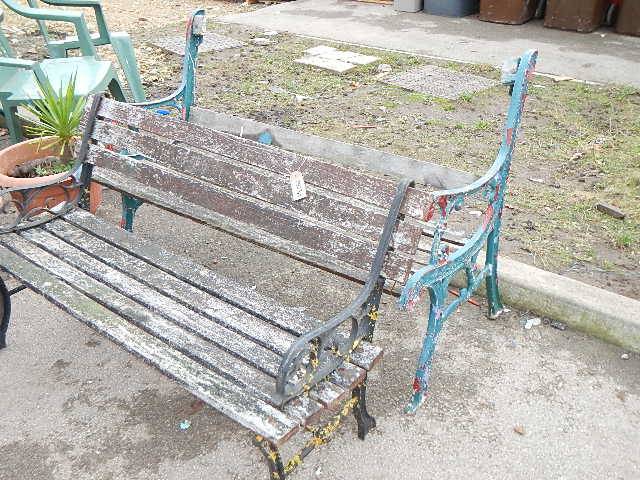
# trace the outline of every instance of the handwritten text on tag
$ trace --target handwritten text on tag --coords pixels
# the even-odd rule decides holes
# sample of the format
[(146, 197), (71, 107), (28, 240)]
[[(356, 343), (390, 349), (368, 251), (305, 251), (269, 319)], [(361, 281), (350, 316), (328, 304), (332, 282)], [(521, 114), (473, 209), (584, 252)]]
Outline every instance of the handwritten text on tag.
[(304, 181), (302, 172), (298, 171), (290, 173), (290, 180), (292, 195), (292, 200), (295, 201), (301, 200), (307, 196), (306, 187)]

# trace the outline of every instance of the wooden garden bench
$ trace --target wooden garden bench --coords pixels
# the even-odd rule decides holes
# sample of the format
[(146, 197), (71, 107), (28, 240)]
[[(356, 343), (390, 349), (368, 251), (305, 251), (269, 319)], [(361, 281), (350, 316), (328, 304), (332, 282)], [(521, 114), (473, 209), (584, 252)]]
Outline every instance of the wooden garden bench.
[[(382, 292), (402, 293), (401, 302), (409, 303), (427, 289), (433, 302), (425, 346), (432, 351), (442, 322), (487, 277), (492, 315), (499, 311), (495, 266), (503, 193), (529, 75), (535, 63), (535, 52), (528, 52), (504, 78), (513, 93), (501, 154), (486, 175), (465, 189), (433, 192), (406, 179), (396, 181), (277, 148), (97, 96), (87, 108), (83, 138), (72, 176), (55, 186), (67, 192), (67, 201), (34, 212), (29, 205), (48, 185), (22, 192), (7, 189), (0, 194), (12, 195), (15, 218), (0, 229), (0, 264), (5, 271), (58, 306), (154, 366), (215, 409), (252, 431), (269, 465), (271, 478), (283, 479), (353, 411), (357, 420), (360, 439), (376, 424), (366, 409), (366, 377), (382, 356), (382, 350), (371, 342)], [(330, 319), (317, 319), (282, 304), (182, 256), (175, 255), (131, 233), (135, 211), (144, 202), (210, 226), (263, 247), (362, 284), (362, 289), (350, 305)], [(75, 207), (91, 180), (123, 194), (123, 230)], [(462, 208), (463, 198), (479, 193), (487, 209), (472, 236), (459, 238), (446, 227), (449, 214)], [(10, 296), (22, 287), (9, 291), (0, 280), (1, 307), (0, 347), (4, 346), (10, 311)], [(441, 298), (454, 274), (465, 271), (469, 285), (446, 307)], [(294, 434), (307, 430), (311, 437), (286, 464), (278, 451)], [(490, 241), (485, 267), (476, 267), (476, 258), (486, 242)], [(307, 195), (301, 194), (297, 176), (302, 174)], [(419, 384), (415, 392), (424, 395), (427, 382)]]
[[(79, 157), (82, 172), (68, 190), (84, 188), (91, 179), (123, 194), (125, 226), (130, 229), (135, 209), (142, 200), (318, 267), (365, 283), (352, 303), (331, 319), (315, 319), (180, 256), (168, 252), (73, 206), (73, 201), (53, 207), (49, 213), (23, 217), (0, 238), (0, 262), (2, 268), (58, 306), (170, 376), (203, 401), (254, 432), (274, 477), (284, 478), (315, 446), (321, 444), (344, 416), (354, 410), (361, 439), (376, 422), (366, 411), (365, 384), (368, 371), (381, 359), (382, 349), (370, 343), (382, 289), (407, 278), (422, 228), (402, 219), (407, 215), (421, 215), (428, 193), (410, 187), (410, 181), (389, 181), (212, 130), (113, 100), (96, 97), (87, 113), (85, 133)], [(296, 432), (312, 428), (311, 439), (287, 465), (282, 463), (277, 449)], [(303, 171), (307, 197), (294, 202), (288, 172)], [(325, 426), (312, 426), (330, 412), (335, 412)], [(29, 211), (25, 200), (19, 210)]]

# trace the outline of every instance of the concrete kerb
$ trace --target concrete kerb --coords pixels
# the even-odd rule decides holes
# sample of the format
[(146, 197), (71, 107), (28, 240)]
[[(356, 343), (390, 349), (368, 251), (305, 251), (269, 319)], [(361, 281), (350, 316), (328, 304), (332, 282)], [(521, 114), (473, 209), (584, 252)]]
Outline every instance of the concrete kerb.
[[(504, 304), (519, 309), (528, 311), (540, 316), (560, 321), (577, 330), (632, 351), (640, 352), (640, 301), (596, 287), (501, 256), (498, 263), (500, 293)], [(463, 286), (461, 279), (457, 279), (456, 286)], [(479, 289), (479, 293), (484, 294), (484, 289)]]
[[(565, 323), (575, 329), (630, 350), (640, 352), (640, 302), (605, 290), (522, 263), (502, 257), (499, 262), (499, 277), (501, 294), (505, 304)], [(372, 170), (385, 175), (400, 176), (423, 179), (437, 187), (448, 188), (469, 182), (475, 178), (467, 173), (401, 156), (303, 133), (243, 118), (194, 107), (191, 121), (236, 135), (255, 138), (264, 131), (270, 131), (274, 144), (282, 148), (304, 154), (317, 156), (341, 163)]]

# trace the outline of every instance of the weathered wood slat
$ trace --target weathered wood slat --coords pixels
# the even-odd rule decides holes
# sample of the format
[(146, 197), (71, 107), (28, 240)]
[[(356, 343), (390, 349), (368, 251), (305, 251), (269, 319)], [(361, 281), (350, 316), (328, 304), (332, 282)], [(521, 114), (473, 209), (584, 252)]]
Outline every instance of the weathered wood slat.
[(131, 352), (139, 356), (185, 387), (189, 391), (206, 403), (240, 424), (275, 443), (280, 446), (297, 431), (300, 422), (263, 401), (249, 395), (238, 386), (171, 347), (161, 340), (147, 333), (54, 276), (3, 246), (0, 246), (0, 258), (3, 268), (76, 318), (102, 333)]
[[(31, 259), (37, 265), (67, 282), (90, 297), (104, 305), (185, 354), (241, 385), (258, 398), (274, 404), (275, 383), (274, 379), (281, 358), (277, 357), (275, 363), (259, 346), (247, 342), (247, 347), (243, 346), (243, 341), (232, 332), (227, 332), (228, 338), (224, 339), (224, 333), (211, 329), (206, 320), (193, 313), (191, 322), (186, 321), (182, 311), (168, 300), (141, 288), (137, 281), (120, 274), (87, 256), (64, 246), (62, 241), (36, 228), (22, 233), (32, 244), (19, 237), (0, 239), (7, 247)], [(310, 398), (330, 408), (347, 394), (341, 385), (351, 382), (352, 377), (361, 375), (359, 366), (346, 365), (344, 369), (336, 373), (335, 384), (324, 381), (319, 383), (309, 393)], [(74, 268), (48, 252), (61, 255), (70, 262), (85, 268)], [(206, 341), (190, 331), (203, 335), (209, 333), (211, 341)], [(140, 307), (132, 298), (144, 304), (149, 310)], [(254, 358), (247, 358), (253, 350)], [(88, 274), (98, 272), (93, 277)]]
[(314, 392), (315, 394), (314, 399), (324, 406), (326, 408), (334, 410), (340, 406), (347, 399), (351, 392), (331, 382), (324, 382), (315, 386)]
[[(367, 276), (368, 272), (356, 266), (351, 262), (346, 262), (309, 247), (290, 241), (270, 232), (246, 224), (209, 209), (183, 199), (169, 192), (143, 186), (120, 174), (111, 171), (96, 167), (93, 176), (94, 180), (114, 190), (128, 193), (137, 189), (136, 197), (153, 204), (163, 209), (205, 224), (261, 246), (312, 265), (363, 283)], [(384, 272), (390, 280), (403, 282), (408, 273), (408, 267), (411, 262), (400, 254), (389, 252), (389, 263), (385, 264)], [(366, 250), (366, 246), (360, 245), (361, 253)]]
[[(56, 221), (43, 226), (49, 233), (44, 232), (39, 229), (25, 232), (24, 236), (42, 248), (75, 266), (85, 273), (104, 281), (109, 281), (112, 288), (118, 283), (120, 292), (133, 296), (139, 301), (150, 296), (137, 290), (132, 292), (132, 286), (140, 282), (153, 288), (167, 297), (180, 302), (183, 306), (220, 324), (231, 331), (239, 333), (280, 355), (284, 354), (295, 340), (296, 336), (266, 321), (222, 301), (191, 285), (181, 281), (118, 248), (110, 245), (66, 222)], [(343, 388), (353, 388), (355, 380), (364, 378), (365, 370), (350, 364), (345, 364), (329, 378), (334, 383)], [(271, 382), (266, 381), (259, 384), (262, 391), (269, 397), (263, 399), (271, 401), (275, 383), (271, 377)], [(309, 393), (313, 399), (328, 388), (321, 386), (317, 390), (313, 390)], [(175, 306), (170, 306), (170, 313), (174, 319)], [(152, 295), (150, 302), (155, 298), (168, 303), (157, 295)], [(191, 320), (198, 322), (200, 317), (196, 316)], [(273, 370), (266, 373), (275, 376)], [(130, 276), (136, 279), (127, 281)]]
[[(383, 208), (335, 193), (320, 187), (311, 186), (307, 187), (307, 197), (299, 201), (292, 201), (288, 172), (272, 172), (213, 153), (205, 153), (179, 145), (170, 144), (168, 140), (140, 132), (134, 131), (111, 123), (97, 122), (92, 137), (99, 142), (109, 145), (117, 145), (119, 149), (125, 149), (130, 153), (139, 152), (152, 161), (171, 169), (238, 193), (288, 209), (316, 220), (334, 225), (342, 230), (377, 242), (384, 226), (388, 213)], [(415, 240), (420, 234), (419, 227), (400, 221), (397, 237), (394, 242), (395, 249), (412, 253), (415, 249)], [(130, 173), (127, 163), (123, 161), (118, 162), (112, 161), (107, 167), (126, 175)]]
[[(245, 310), (297, 335), (303, 334), (316, 326), (318, 322), (299, 309), (284, 306), (246, 286), (219, 275), (185, 257), (177, 257), (140, 238), (113, 226), (82, 210), (77, 210), (65, 216), (64, 220), (96, 236), (110, 244), (127, 251), (141, 259), (181, 280), (222, 299), (226, 302)], [(382, 355), (382, 349), (367, 342), (361, 342), (358, 348), (351, 356), (352, 362), (368, 371)]]
[[(317, 159), (256, 142), (194, 124), (155, 115), (153, 113), (111, 100), (106, 99), (102, 103), (99, 115), (123, 125), (128, 125), (150, 133), (250, 164), (276, 172), (302, 171), (307, 184), (319, 186), (387, 209), (394, 198), (396, 186), (393, 181)], [(403, 212), (413, 217), (422, 219), (424, 210), (430, 201), (429, 192), (412, 188), (408, 190)]]
[(346, 363), (330, 374), (330, 380), (347, 391), (351, 392), (354, 388), (362, 383), (366, 377), (366, 370), (359, 368), (352, 368), (351, 364)]
[[(66, 222), (58, 221), (45, 224), (42, 228), (87, 254), (94, 256), (111, 267), (136, 278), (140, 282), (155, 289), (164, 295), (230, 330), (237, 332), (280, 355), (284, 354), (297, 337), (291, 333), (222, 300), (153, 266), (121, 249), (115, 247)], [(70, 260), (70, 256), (65, 256), (65, 250), (57, 249), (61, 255)]]
[[(106, 175), (112, 179), (117, 178), (121, 180), (114, 187), (122, 190), (130, 185), (133, 190), (126, 193), (144, 198), (147, 190), (152, 189), (170, 193), (167, 204), (173, 207), (172, 199), (178, 198), (195, 204), (224, 217), (223, 223), (217, 226), (224, 229), (232, 221), (242, 224), (239, 234), (245, 237), (259, 231), (268, 233), (272, 237), (282, 239), (277, 243), (287, 246), (278, 248), (281, 253), (288, 254), (290, 246), (287, 241), (317, 253), (314, 257), (331, 257), (361, 269), (368, 269), (375, 254), (377, 242), (358, 237), (329, 225), (267, 203), (229, 193), (201, 180), (160, 167), (148, 161), (129, 158), (123, 162), (123, 157), (94, 146), (91, 155), (97, 166), (94, 177), (99, 183)], [(390, 278), (403, 280), (410, 257), (399, 253), (389, 252), (385, 262), (384, 271)], [(411, 242), (415, 248), (420, 232), (415, 230), (416, 235), (411, 238), (399, 236), (400, 243)], [(252, 240), (262, 245), (268, 240), (259, 237)], [(329, 268), (329, 263), (325, 262), (324, 268)]]
[[(146, 188), (138, 191), (137, 198), (168, 211), (201, 223), (272, 250), (280, 252), (286, 249), (288, 255), (302, 261), (343, 275), (348, 278), (363, 282), (366, 278), (367, 272), (361, 269), (319, 253), (315, 251), (256, 228), (247, 228), (247, 225), (175, 196), (168, 192), (164, 192), (157, 189)], [(127, 193), (143, 186), (115, 172), (96, 167), (93, 174), (93, 180), (107, 187), (119, 192)]]
[[(282, 356), (297, 337), (291, 333), (291, 326), (285, 329), (223, 301), (194, 286), (175, 277), (132, 255), (128, 252), (105, 242), (85, 231), (67, 222), (59, 220), (44, 225), (42, 228), (83, 252), (92, 255), (115, 269), (133, 276), (139, 281), (157, 290), (163, 294), (187, 306), (192, 310), (217, 322), (230, 329), (250, 338)], [(365, 365), (369, 365), (378, 359), (379, 348), (370, 349), (366, 347), (358, 351)], [(352, 367), (347, 366), (339, 370), (345, 372), (348, 378), (354, 375), (363, 375), (364, 371), (354, 372)], [(309, 318), (310, 322), (315, 321), (318, 326), (321, 321)], [(281, 323), (287, 322), (290, 316), (285, 316)], [(346, 379), (338, 379), (338, 384), (342, 384)], [(368, 361), (363, 358), (368, 356), (372, 358)], [(65, 255), (63, 250), (60, 254)]]
[(128, 318), (141, 318), (142, 312), (151, 311), (151, 320), (160, 321), (161, 317), (235, 355), (238, 359), (250, 364), (274, 378), (277, 374), (280, 358), (277, 354), (234, 332), (228, 330), (188, 309), (131, 278), (84, 254), (65, 247), (64, 242), (38, 229), (21, 233), (28, 241), (20, 237), (0, 238), (0, 242), (30, 259), (42, 268), (72, 284), (76, 288), (117, 313)]
[(267, 131), (272, 135), (274, 144), (283, 149), (319, 158), (351, 168), (399, 179), (403, 177), (415, 178), (418, 182), (438, 190), (458, 188), (472, 183), (480, 177), (462, 171), (449, 168), (433, 163), (390, 153), (358, 145), (300, 132), (275, 125), (195, 106), (191, 110), (190, 122), (237, 136), (257, 140), (263, 132)]
[(318, 402), (312, 399), (307, 396), (303, 395), (293, 399), (286, 404), (282, 410), (283, 410), (285, 414), (299, 421), (301, 426), (306, 426), (315, 423), (324, 410), (324, 406)]

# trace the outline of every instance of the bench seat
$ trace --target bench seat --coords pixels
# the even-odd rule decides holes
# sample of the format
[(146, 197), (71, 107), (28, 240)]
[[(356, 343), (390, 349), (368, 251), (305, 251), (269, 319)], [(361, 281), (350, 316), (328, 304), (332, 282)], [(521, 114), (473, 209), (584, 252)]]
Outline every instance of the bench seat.
[(347, 361), (326, 379), (313, 386), (307, 394), (294, 399), (281, 406), (274, 400), (275, 382), (282, 356), (298, 337), (322, 322), (265, 296), (188, 259), (163, 250), (82, 210), (76, 210), (39, 227), (0, 236), (0, 259), (4, 269), (60, 307), (174, 379), (203, 401), (275, 445), (280, 445), (301, 428), (315, 422), (324, 411), (337, 409), (365, 379), (367, 373), (381, 358), (383, 350), (363, 340)]

